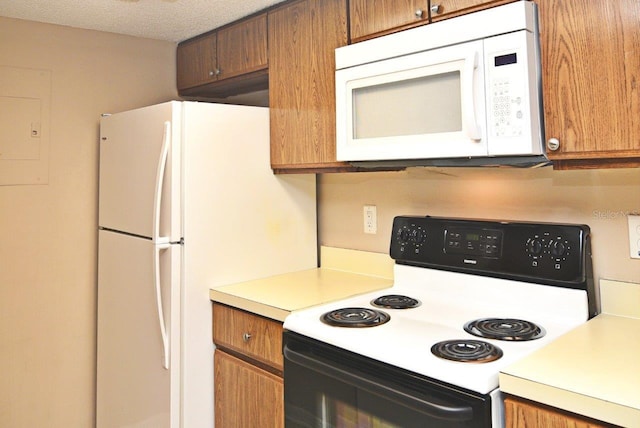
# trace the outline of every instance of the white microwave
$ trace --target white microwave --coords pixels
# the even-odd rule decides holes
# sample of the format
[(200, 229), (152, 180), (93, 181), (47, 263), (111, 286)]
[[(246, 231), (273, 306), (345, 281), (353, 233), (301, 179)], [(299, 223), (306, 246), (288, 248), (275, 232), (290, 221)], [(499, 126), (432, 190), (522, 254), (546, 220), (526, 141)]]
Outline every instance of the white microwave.
[(431, 165), (456, 166), (497, 165), (534, 166), (548, 164), (544, 147), (538, 22), (536, 4), (522, 0), (516, 2), (343, 47), (336, 49), (336, 114), (337, 160), (364, 167)]

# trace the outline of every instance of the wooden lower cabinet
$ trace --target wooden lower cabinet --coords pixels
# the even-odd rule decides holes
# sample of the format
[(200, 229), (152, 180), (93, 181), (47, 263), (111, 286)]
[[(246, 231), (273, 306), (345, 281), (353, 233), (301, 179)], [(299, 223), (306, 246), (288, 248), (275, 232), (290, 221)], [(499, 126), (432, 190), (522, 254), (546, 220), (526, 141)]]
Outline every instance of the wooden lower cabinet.
[(216, 347), (214, 355), (214, 415), (216, 428), (259, 428), (263, 427), (278, 428), (284, 427), (284, 400), (282, 338), (283, 328), (280, 322), (229, 306), (214, 302), (212, 306), (213, 312), (213, 340)]
[(591, 428), (612, 427), (614, 426), (599, 421), (587, 418), (544, 405), (515, 397), (508, 397), (504, 399), (505, 407), (505, 421), (506, 428)]
[(215, 410), (215, 428), (221, 428), (284, 427), (284, 406), (283, 399), (284, 393), (283, 378), (217, 349), (214, 358)]

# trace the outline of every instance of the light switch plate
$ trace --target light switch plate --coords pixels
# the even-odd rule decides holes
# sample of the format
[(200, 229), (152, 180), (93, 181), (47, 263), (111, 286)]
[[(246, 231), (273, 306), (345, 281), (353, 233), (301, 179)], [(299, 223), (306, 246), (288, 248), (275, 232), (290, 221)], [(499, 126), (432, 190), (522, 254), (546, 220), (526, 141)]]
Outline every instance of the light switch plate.
[(629, 214), (627, 217), (628, 221), (629, 239), (629, 243), (630, 257), (636, 259), (640, 259), (640, 215)]

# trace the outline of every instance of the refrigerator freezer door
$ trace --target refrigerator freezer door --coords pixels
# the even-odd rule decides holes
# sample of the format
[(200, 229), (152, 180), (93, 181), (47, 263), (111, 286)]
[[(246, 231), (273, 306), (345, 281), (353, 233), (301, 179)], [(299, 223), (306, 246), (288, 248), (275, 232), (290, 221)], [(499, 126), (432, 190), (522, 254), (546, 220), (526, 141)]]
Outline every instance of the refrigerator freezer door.
[[(179, 318), (179, 280), (180, 246), (169, 246), (160, 250), (161, 298), (165, 325), (167, 326), (169, 343), (175, 345), (170, 357), (166, 359), (159, 323), (156, 290), (154, 278), (154, 256), (158, 247), (149, 240), (101, 230), (99, 236), (97, 365), (97, 400), (96, 419), (98, 428), (125, 427), (179, 427), (179, 369), (180, 363), (179, 346), (180, 338), (179, 325), (171, 324), (171, 319)], [(169, 362), (169, 369), (165, 369), (165, 359)]]
[[(156, 236), (166, 237), (166, 241), (176, 242), (181, 238), (180, 215), (180, 120), (181, 103), (177, 102), (166, 103), (103, 117), (101, 121), (100, 137), (99, 208), (99, 226), (105, 228), (156, 239)], [(168, 149), (168, 156), (163, 157), (164, 148)], [(153, 222), (158, 218), (158, 226)]]

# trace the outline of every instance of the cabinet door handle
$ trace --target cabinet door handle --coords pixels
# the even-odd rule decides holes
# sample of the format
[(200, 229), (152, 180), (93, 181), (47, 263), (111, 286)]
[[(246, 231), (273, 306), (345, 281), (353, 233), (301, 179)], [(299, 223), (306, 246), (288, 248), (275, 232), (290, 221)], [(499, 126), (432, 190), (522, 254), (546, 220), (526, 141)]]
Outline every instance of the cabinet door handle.
[(422, 18), (423, 14), (423, 10), (421, 9), (417, 9), (415, 12), (416, 19), (417, 17), (418, 19)]
[(439, 14), (441, 10), (441, 5), (439, 4), (433, 4), (430, 9), (433, 14)]
[(246, 332), (242, 335), (242, 338), (245, 343), (249, 341), (251, 339), (252, 335), (250, 333)]
[(555, 151), (559, 149), (560, 145), (560, 143), (558, 139), (556, 138), (550, 138), (547, 142), (547, 149), (551, 151)]

